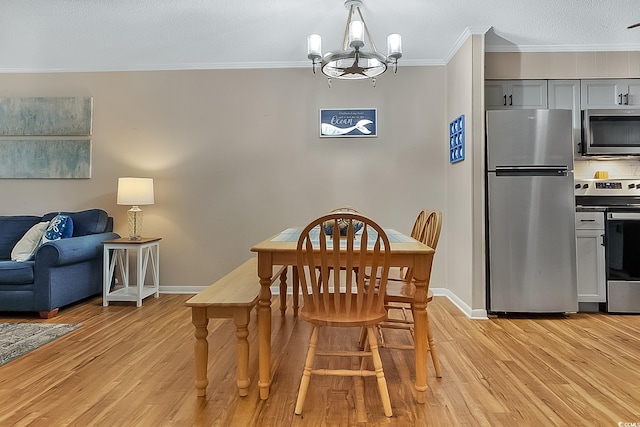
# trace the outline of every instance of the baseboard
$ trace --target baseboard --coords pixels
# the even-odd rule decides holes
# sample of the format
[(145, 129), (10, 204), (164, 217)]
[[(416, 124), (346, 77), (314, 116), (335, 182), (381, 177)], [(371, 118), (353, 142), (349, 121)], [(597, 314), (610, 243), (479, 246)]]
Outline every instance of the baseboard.
[(434, 295), (435, 296), (444, 296), (448, 298), (461, 312), (471, 319), (476, 320), (488, 320), (488, 315), (486, 309), (473, 309), (465, 302), (452, 292), (448, 289), (444, 288), (430, 288)]
[[(434, 295), (435, 296), (443, 296), (447, 298), (464, 314), (471, 319), (476, 320), (484, 320), (488, 319), (488, 315), (486, 309), (473, 309), (456, 295), (448, 289), (444, 288), (430, 288)], [(166, 294), (196, 294), (206, 289), (206, 286), (160, 286), (159, 293)], [(272, 289), (272, 295), (279, 295), (279, 286), (274, 286)]]
[(207, 288), (207, 286), (160, 286), (158, 291), (162, 294), (197, 294), (201, 292)]
[[(204, 290), (209, 286), (160, 286), (158, 291), (162, 294), (198, 294)], [(279, 295), (279, 285), (274, 285), (272, 288), (272, 295)]]

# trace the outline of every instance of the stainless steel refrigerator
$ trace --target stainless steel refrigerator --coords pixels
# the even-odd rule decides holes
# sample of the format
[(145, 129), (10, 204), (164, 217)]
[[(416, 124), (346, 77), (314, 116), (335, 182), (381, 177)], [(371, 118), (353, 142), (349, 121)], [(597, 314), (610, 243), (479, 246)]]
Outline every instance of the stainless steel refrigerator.
[(501, 110), (486, 112), (487, 170), (488, 273), (488, 311), (496, 313), (549, 313), (574, 312), (578, 310), (577, 292), (574, 180), (573, 167), (572, 117), (570, 110)]

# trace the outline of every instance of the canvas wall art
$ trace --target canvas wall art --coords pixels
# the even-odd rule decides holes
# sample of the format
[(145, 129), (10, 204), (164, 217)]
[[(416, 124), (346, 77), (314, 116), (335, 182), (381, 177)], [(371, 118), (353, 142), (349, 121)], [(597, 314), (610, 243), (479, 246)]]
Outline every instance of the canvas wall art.
[(373, 108), (367, 109), (320, 109), (320, 137), (377, 137), (377, 110)]
[(93, 106), (92, 97), (9, 97), (0, 99), (0, 136), (87, 136), (92, 134), (92, 112)]
[(0, 178), (91, 178), (91, 140), (50, 140), (34, 139), (32, 140), (0, 140)]

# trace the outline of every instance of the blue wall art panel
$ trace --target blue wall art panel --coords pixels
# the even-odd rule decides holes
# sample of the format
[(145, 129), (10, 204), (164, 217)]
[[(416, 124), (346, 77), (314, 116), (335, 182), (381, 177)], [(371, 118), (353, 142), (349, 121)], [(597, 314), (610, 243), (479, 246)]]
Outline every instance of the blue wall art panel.
[(456, 163), (465, 159), (465, 124), (464, 115), (461, 115), (450, 123), (449, 128), (449, 149), (450, 163)]
[(33, 97), (29, 98), (13, 97), (7, 98), (0, 98), (0, 136), (87, 136), (92, 134), (92, 97)]
[(320, 137), (377, 137), (377, 109), (320, 109)]
[(91, 178), (91, 140), (0, 140), (0, 178)]

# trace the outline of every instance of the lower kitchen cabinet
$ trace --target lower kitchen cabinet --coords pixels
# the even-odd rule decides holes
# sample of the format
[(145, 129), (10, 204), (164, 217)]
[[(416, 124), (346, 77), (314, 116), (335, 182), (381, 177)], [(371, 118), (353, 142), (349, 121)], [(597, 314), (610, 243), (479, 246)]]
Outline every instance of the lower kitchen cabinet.
[(606, 275), (605, 252), (604, 240), (605, 236), (604, 221), (604, 212), (576, 212), (576, 221), (577, 261), (578, 295), (578, 303), (595, 303), (606, 302)]

